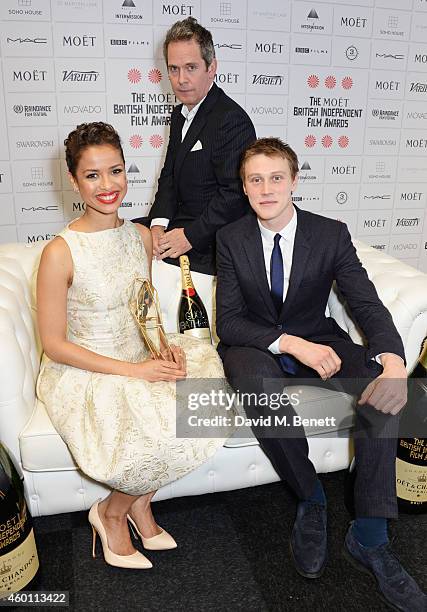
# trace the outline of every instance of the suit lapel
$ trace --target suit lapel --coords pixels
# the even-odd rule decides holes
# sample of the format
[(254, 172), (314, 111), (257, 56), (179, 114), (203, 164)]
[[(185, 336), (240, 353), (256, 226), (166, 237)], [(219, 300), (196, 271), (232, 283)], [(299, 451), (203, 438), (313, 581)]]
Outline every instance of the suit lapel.
[(215, 105), (222, 91), (214, 84), (213, 84), (204, 101), (201, 105), (196, 114), (184, 139), (178, 149), (174, 169), (174, 174), (176, 183), (183, 163), (186, 156), (191, 150), (197, 140), (198, 136), (205, 125), (210, 112)]
[(297, 223), (297, 227), (294, 244), (291, 272), (287, 294), (280, 315), (280, 319), (284, 320), (291, 310), (292, 302), (297, 294), (301, 282), (304, 277), (306, 265), (308, 260), (311, 248), (311, 232), (309, 222), (303, 211), (295, 207), (298, 216)]
[(249, 230), (245, 236), (243, 244), (255, 282), (268, 310), (275, 321), (277, 320), (277, 312), (271, 297), (270, 289), (268, 283), (265, 266), (265, 262), (261, 235), (256, 216), (252, 215), (249, 219)]

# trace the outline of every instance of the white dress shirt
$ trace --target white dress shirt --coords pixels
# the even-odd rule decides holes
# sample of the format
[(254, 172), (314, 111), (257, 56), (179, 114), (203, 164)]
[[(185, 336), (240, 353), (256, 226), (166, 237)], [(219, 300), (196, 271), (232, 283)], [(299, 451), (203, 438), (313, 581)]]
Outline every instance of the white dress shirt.
[[(201, 101), (190, 110), (183, 103), (182, 107), (181, 112), (185, 119), (182, 129), (181, 136), (181, 142), (183, 141), (199, 108), (206, 98), (206, 95)], [(169, 223), (169, 218), (155, 218), (151, 221), (150, 228), (154, 225), (159, 225), (163, 226), (166, 231)], [(210, 89), (212, 87), (212, 83)]]

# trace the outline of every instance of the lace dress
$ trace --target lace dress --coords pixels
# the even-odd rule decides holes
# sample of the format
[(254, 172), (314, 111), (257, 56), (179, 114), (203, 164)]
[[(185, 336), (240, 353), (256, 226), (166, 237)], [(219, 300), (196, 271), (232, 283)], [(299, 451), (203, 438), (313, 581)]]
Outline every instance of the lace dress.
[[(179, 438), (175, 436), (176, 413), (176, 384), (171, 382), (148, 382), (141, 379), (93, 372), (54, 362), (44, 355), (37, 385), (38, 396), (45, 405), (54, 426), (66, 443), (76, 462), (83, 472), (93, 479), (125, 493), (139, 495), (155, 490), (183, 476), (203, 463), (220, 448), (233, 429), (222, 428), (221, 438)], [(69, 340), (92, 351), (112, 358), (134, 362), (145, 360), (148, 354), (130, 310), (129, 303), (133, 280), (137, 277), (148, 277), (148, 261), (141, 236), (132, 222), (125, 220), (121, 227), (92, 233), (77, 232), (66, 227), (59, 235), (68, 243), (73, 261), (73, 282), (68, 291), (67, 318)], [(186, 349), (188, 378), (208, 378), (223, 379), (224, 375), (221, 362), (214, 348), (180, 334), (168, 334), (169, 341)], [(224, 414), (223, 410), (211, 406), (210, 414)]]

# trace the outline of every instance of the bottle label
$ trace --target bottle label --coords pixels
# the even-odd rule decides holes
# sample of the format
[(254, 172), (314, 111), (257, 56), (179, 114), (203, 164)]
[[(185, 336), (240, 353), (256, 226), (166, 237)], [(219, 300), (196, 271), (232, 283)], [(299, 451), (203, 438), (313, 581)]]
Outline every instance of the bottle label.
[(204, 327), (206, 328), (199, 328), (187, 329), (183, 331), (184, 335), (186, 335), (198, 338), (202, 340), (204, 340), (210, 344), (211, 342), (211, 336), (209, 328)]
[(396, 477), (397, 497), (415, 503), (427, 503), (427, 466), (417, 465), (412, 464), (397, 458), (396, 461)]
[(183, 290), (195, 289), (194, 288), (190, 271), (190, 267), (189, 258), (184, 255), (180, 257), (181, 276), (182, 280), (182, 286)]
[(33, 579), (39, 568), (39, 562), (36, 547), (33, 528), (24, 541), (11, 551), (4, 555), (0, 555), (0, 598), (22, 589)]

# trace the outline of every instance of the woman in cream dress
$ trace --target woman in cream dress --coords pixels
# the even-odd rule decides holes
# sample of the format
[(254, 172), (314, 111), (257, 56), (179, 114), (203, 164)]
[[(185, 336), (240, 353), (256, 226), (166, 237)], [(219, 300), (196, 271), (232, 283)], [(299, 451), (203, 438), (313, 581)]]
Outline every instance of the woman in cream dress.
[(176, 414), (176, 381), (188, 378), (224, 378), (222, 365), (214, 348), (179, 334), (170, 336), (172, 356), (164, 360), (151, 360), (129, 306), (134, 280), (139, 277), (150, 277), (152, 250), (150, 230), (118, 217), (118, 209), (127, 191), (124, 159), (119, 137), (112, 127), (104, 123), (81, 124), (66, 139), (66, 158), (71, 182), (85, 203), (85, 214), (67, 226), (43, 251), (37, 281), (38, 320), (44, 353), (37, 389), (54, 425), (67, 444), (77, 464), (88, 476), (111, 487), (112, 491), (106, 499), (92, 506), (88, 517), (93, 529), (93, 553), (97, 532), (101, 539), (105, 560), (113, 566), (151, 568), (151, 562), (134, 548), (131, 542), (128, 524), (140, 536), (146, 549), (165, 549), (177, 546), (171, 535), (156, 524), (151, 512), (150, 500), (158, 488), (181, 477), (200, 465), (213, 455), (232, 431), (225, 430), (222, 438), (177, 438), (175, 434)]

